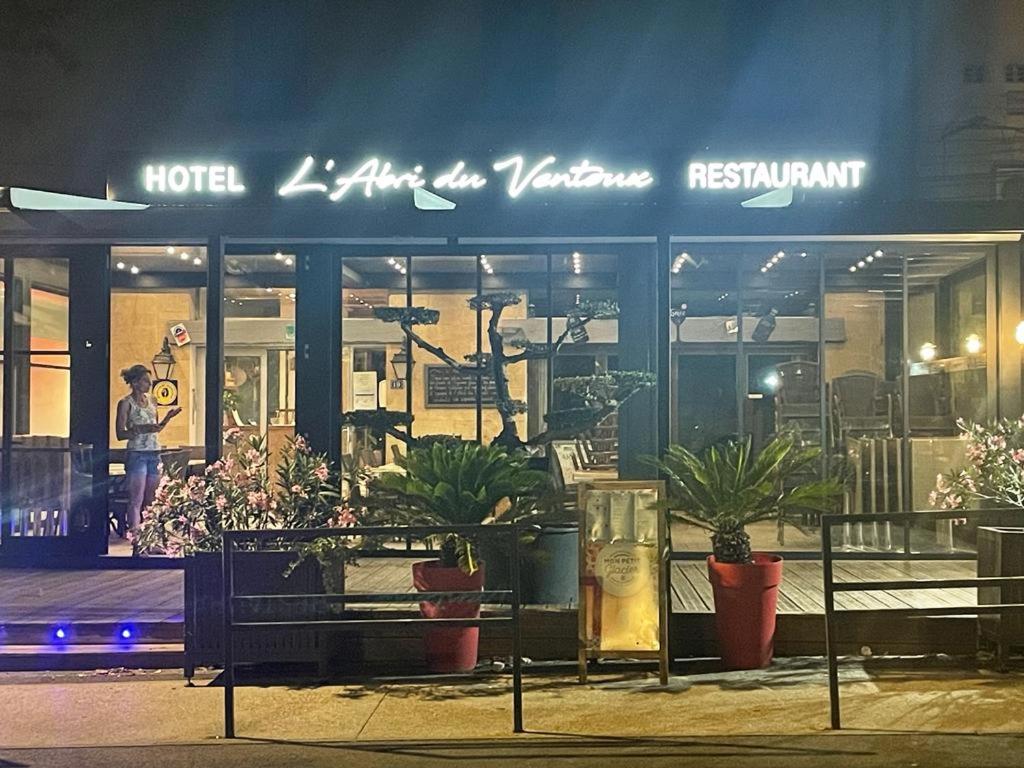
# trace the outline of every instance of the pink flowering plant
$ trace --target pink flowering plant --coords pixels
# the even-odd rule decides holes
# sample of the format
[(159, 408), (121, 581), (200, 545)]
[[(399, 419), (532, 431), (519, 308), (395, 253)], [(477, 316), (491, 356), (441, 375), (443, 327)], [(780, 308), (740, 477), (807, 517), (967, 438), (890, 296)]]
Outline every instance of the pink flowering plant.
[(984, 501), (993, 502), (1000, 506), (1024, 508), (1024, 417), (1016, 420), (1002, 420), (986, 426), (961, 420), (957, 423), (967, 442), (966, 453), (968, 463), (966, 467), (937, 477), (936, 486), (929, 496), (929, 502), (935, 508), (943, 510), (965, 509), (973, 502)]
[(315, 454), (300, 435), (283, 447), (278, 465), (273, 473), (268, 465), (266, 440), (260, 436), (243, 437), (230, 431), (226, 436), (232, 447), (223, 458), (207, 467), (203, 476), (186, 476), (180, 472), (164, 472), (152, 504), (144, 512), (138, 536), (138, 548), (142, 553), (182, 556), (220, 550), (223, 531), (348, 526), (355, 524), (355, 515), (342, 503), (337, 474), (323, 454)]

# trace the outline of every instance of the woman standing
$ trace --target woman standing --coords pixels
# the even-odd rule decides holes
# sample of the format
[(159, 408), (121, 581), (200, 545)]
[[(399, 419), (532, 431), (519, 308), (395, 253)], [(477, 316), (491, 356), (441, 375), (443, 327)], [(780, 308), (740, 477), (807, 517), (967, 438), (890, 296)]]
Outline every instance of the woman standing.
[(156, 405), (149, 393), (152, 384), (149, 370), (143, 365), (137, 364), (121, 371), (122, 378), (130, 388), (130, 392), (118, 402), (116, 414), (116, 439), (127, 441), (125, 468), (128, 493), (127, 524), (132, 534), (136, 533), (141, 521), (141, 510), (152, 503), (159, 478), (159, 457), (160, 445), (157, 435), (173, 417), (180, 413), (181, 409), (176, 407), (169, 410), (162, 420), (157, 420)]

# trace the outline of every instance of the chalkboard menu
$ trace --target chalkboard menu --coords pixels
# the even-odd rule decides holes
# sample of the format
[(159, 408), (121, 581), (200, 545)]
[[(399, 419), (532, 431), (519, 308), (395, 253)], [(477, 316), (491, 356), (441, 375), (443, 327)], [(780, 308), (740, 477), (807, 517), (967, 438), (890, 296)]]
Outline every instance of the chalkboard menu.
[[(425, 370), (425, 407), (459, 407), (476, 406), (476, 385), (477, 377), (461, 373), (446, 365), (426, 365)], [(481, 402), (486, 405), (493, 405), (496, 401), (496, 390), (493, 376), (482, 377)]]

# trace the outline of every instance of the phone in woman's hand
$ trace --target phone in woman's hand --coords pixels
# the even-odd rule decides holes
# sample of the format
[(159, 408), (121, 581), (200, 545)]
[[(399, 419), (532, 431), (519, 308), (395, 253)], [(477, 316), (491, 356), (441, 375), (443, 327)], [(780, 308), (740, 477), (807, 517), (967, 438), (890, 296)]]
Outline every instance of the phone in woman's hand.
[(172, 418), (176, 416), (182, 412), (181, 406), (172, 408), (166, 413), (161, 422), (162, 425), (166, 425)]

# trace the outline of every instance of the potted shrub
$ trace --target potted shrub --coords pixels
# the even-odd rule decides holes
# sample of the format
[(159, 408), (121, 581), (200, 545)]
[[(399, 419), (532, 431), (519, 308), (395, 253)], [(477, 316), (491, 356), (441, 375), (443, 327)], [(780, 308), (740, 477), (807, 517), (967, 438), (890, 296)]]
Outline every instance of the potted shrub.
[[(258, 530), (352, 525), (356, 519), (340, 499), (336, 473), (323, 455), (312, 452), (301, 435), (285, 446), (273, 477), (268, 463), (265, 439), (255, 436), (244, 439), (234, 430), (227, 435), (231, 449), (200, 476), (166, 473), (158, 486), (153, 504), (144, 510), (138, 537), (140, 553), (185, 557), (186, 673), (199, 665), (213, 665), (222, 663), (222, 592), (221, 537), (225, 530)], [(348, 556), (347, 540), (313, 541), (303, 555), (287, 551), (240, 550), (235, 560), (235, 585), (237, 594), (316, 594), (336, 586), (341, 572), (341, 559)], [(287, 629), (247, 635), (237, 657), (241, 661), (323, 661), (316, 635)]]
[(783, 523), (808, 512), (831, 512), (842, 493), (842, 484), (833, 477), (802, 482), (800, 478), (815, 474), (820, 456), (819, 447), (799, 447), (791, 434), (778, 435), (755, 456), (749, 438), (710, 447), (699, 456), (680, 446), (670, 446), (662, 459), (653, 462), (668, 479), (670, 517), (706, 529), (711, 533), (712, 554), (706, 559), (714, 596), (716, 631), (721, 658), (727, 669), (751, 669), (767, 666), (772, 660), (778, 586), (782, 578), (782, 557), (753, 551), (746, 526), (769, 519)]
[[(424, 525), (479, 524), (511, 520), (531, 508), (548, 484), (548, 474), (528, 468), (525, 455), (499, 446), (484, 446), (474, 443), (437, 442), (431, 445), (412, 448), (399, 462), (402, 471), (384, 473), (370, 481), (366, 500), (383, 523), (391, 524)], [(483, 587), (486, 564), (479, 558), (478, 543), (471, 538), (450, 534), (442, 537), (439, 559), (413, 563), (413, 581), (417, 591), (480, 591)], [(430, 670), (441, 673), (471, 670), (476, 664), (480, 627), (445, 626), (424, 628), (425, 655)], [(420, 604), (421, 615), (430, 618), (474, 618), (479, 616), (480, 602), (452, 600), (441, 603), (426, 601)]]

